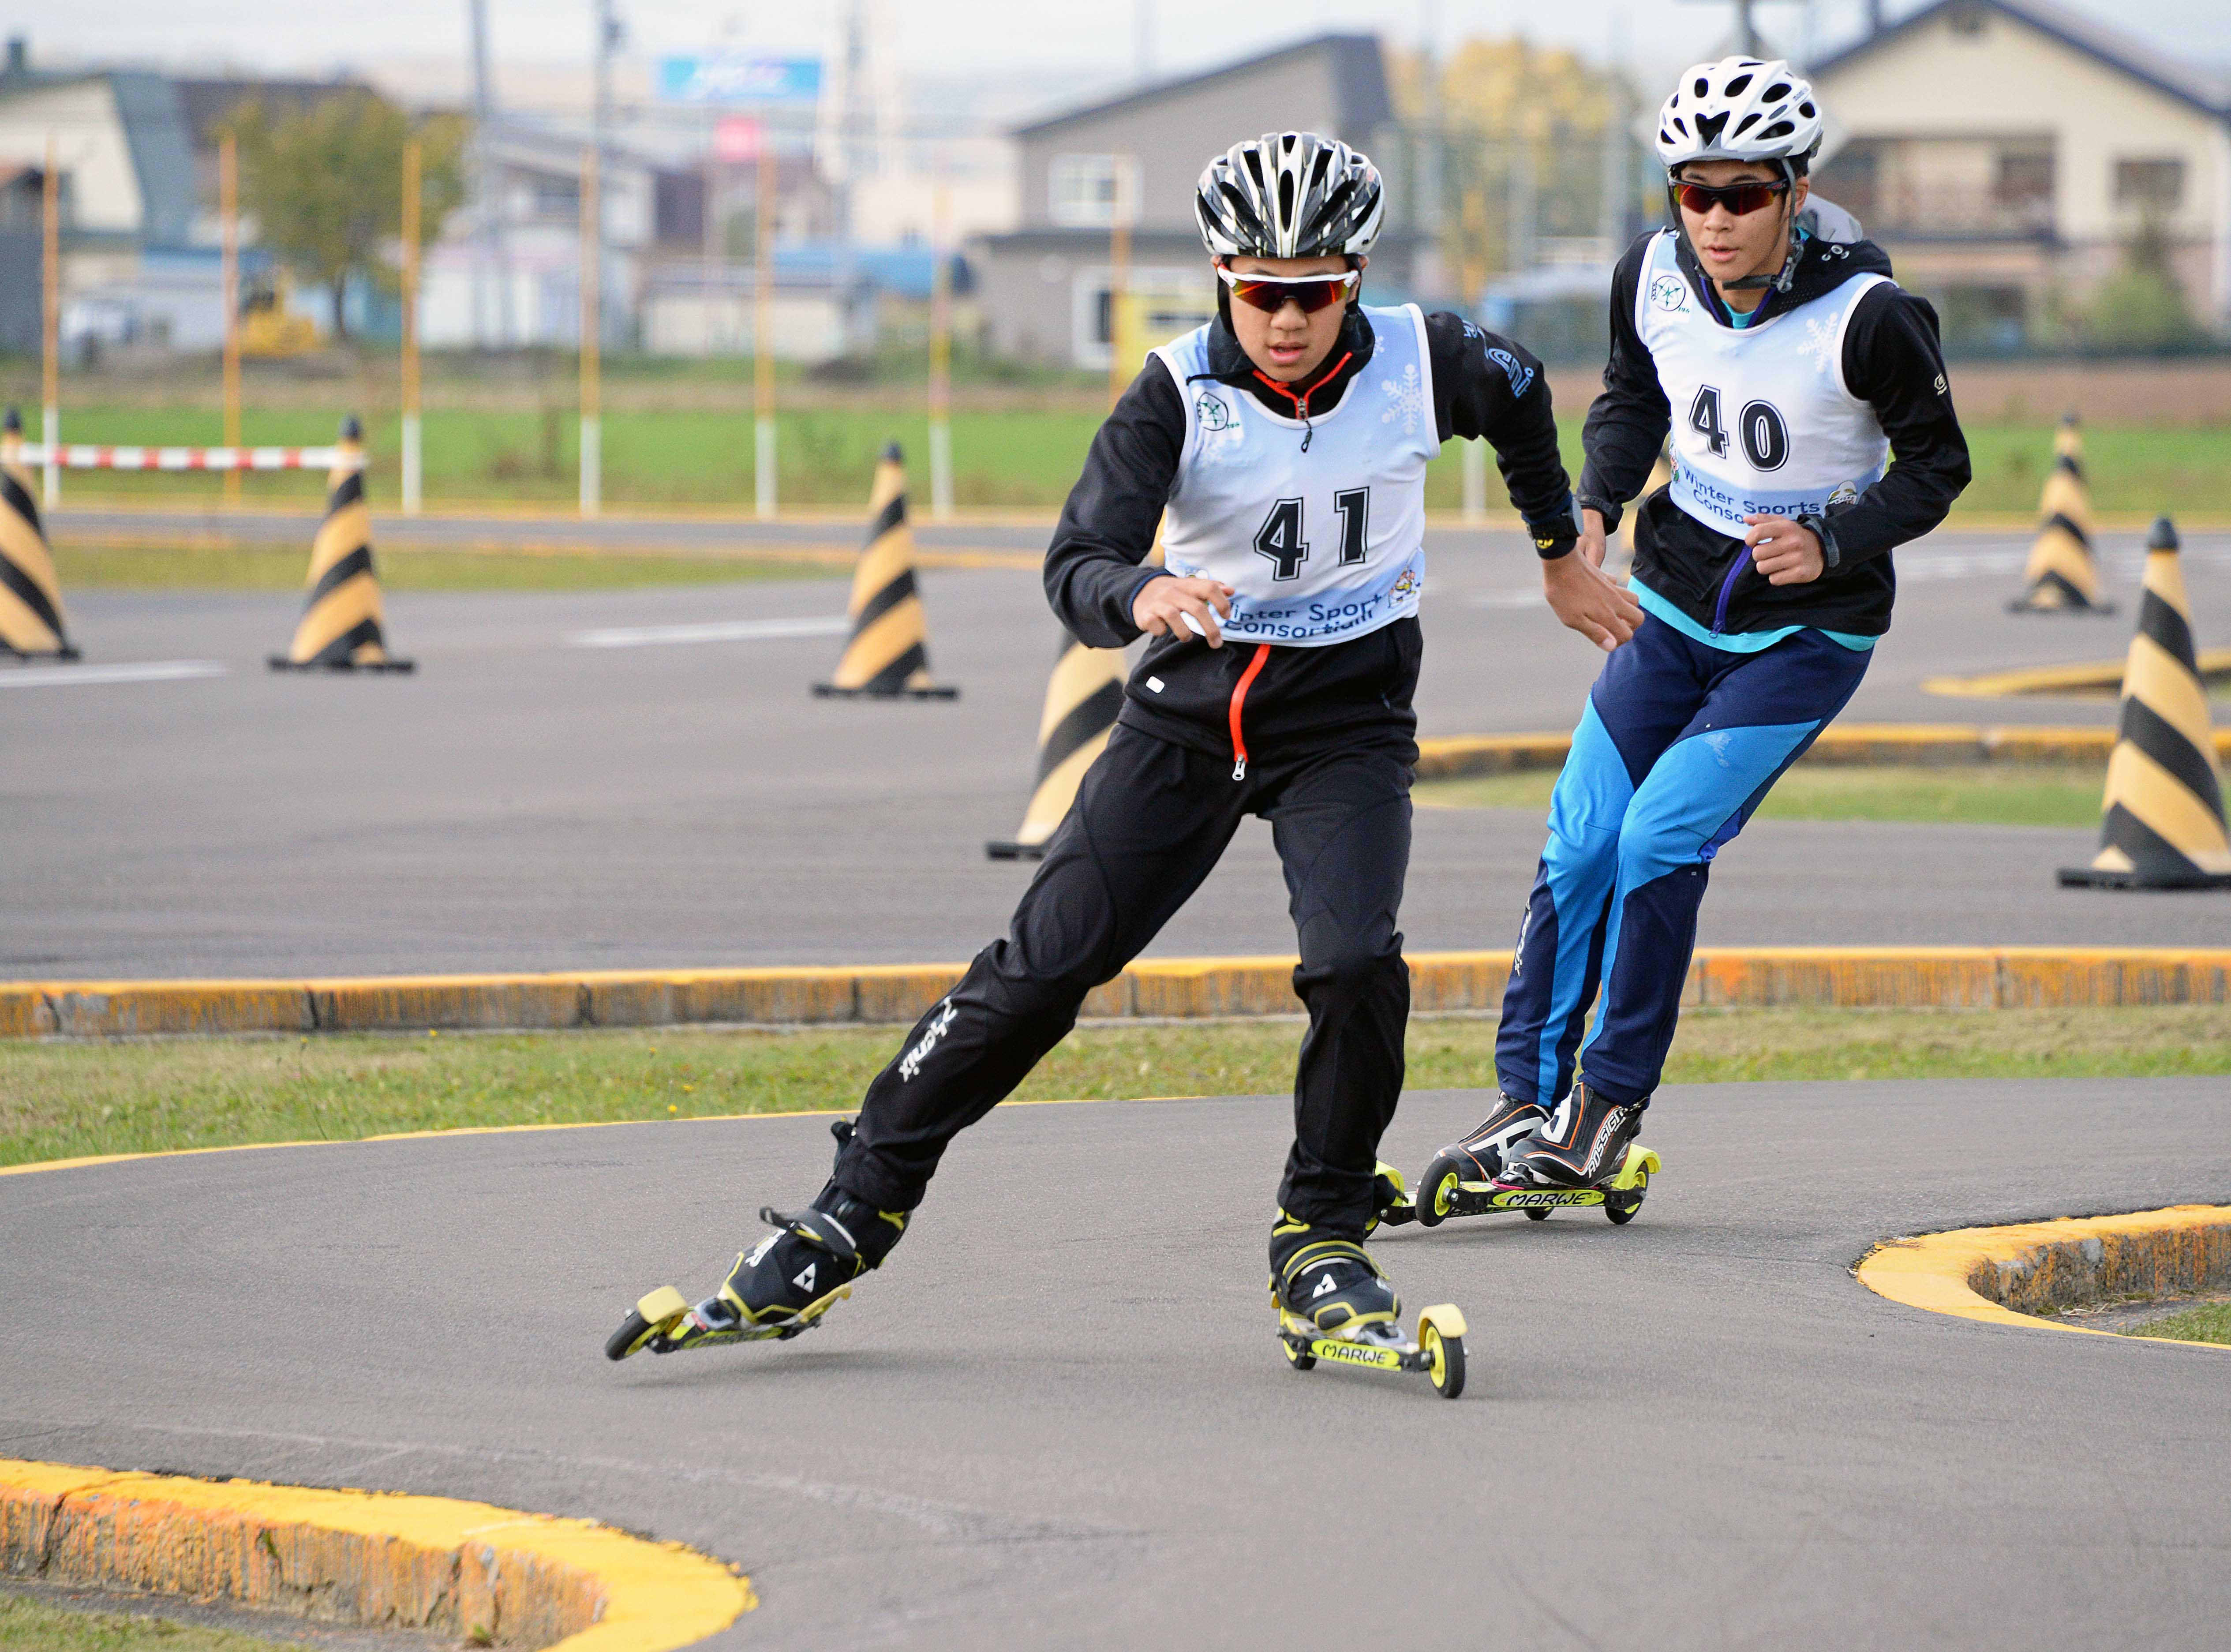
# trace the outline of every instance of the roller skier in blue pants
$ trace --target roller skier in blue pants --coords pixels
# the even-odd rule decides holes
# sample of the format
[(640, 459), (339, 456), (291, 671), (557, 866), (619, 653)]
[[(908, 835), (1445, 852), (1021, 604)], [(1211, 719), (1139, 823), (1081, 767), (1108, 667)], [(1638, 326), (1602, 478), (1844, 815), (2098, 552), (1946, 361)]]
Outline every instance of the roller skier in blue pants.
[[(1677, 222), (1633, 245), (1614, 274), (1606, 389), (1588, 416), (1578, 551), (1545, 562), (1545, 589), (1559, 617), (1608, 650), (1553, 797), (1546, 844), (1519, 935), (1497, 1039), (1498, 1099), (1487, 1119), (1436, 1160), (1460, 1159), (1499, 1191), (1606, 1189), (1620, 1172), (1669, 1052), (1710, 866), (1778, 779), (1850, 700), (1889, 621), (1895, 588), (1891, 549), (1936, 528), (1970, 476), (1929, 305), (1891, 281), (1887, 257), (1866, 240), (1832, 240), (1806, 229), (1807, 171), (1823, 126), (1811, 88), (1783, 62), (1732, 58), (1689, 69), (1661, 111), (1658, 140)], [(1630, 606), (1599, 571), (1605, 543), (1671, 430), (1674, 479), (1639, 505)]]

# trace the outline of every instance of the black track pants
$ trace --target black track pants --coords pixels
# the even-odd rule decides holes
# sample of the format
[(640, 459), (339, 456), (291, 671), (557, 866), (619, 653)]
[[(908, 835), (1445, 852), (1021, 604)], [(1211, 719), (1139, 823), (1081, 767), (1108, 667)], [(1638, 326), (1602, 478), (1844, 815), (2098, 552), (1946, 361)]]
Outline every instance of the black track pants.
[(1376, 1148), (1400, 1095), (1410, 987), (1396, 923), (1411, 842), (1409, 742), (1357, 744), (1290, 763), (1257, 763), (1236, 782), (1231, 761), (1180, 747), (1118, 724), (1014, 914), (1010, 934), (981, 951), (955, 988), (916, 1024), (895, 1059), (872, 1083), (835, 1178), (843, 1189), (886, 1209), (915, 1208), (951, 1138), (1002, 1100), (1071, 1028), (1083, 997), (1134, 959), (1201, 884), (1246, 814), (1269, 819), (1287, 882), (1301, 958), (1293, 982), (1310, 1014), (1296, 1084), (1296, 1134), (1278, 1202), (1292, 1215), (1360, 1236), (1371, 1213)]

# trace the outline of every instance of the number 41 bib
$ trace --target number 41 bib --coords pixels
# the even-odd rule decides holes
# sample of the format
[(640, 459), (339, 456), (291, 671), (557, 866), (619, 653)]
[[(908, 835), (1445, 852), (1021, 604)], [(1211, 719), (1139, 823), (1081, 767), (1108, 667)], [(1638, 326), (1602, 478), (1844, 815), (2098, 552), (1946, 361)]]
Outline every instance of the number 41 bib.
[(1366, 634), (1417, 611), (1423, 586), (1424, 489), (1426, 464), (1439, 445), (1423, 314), (1413, 306), (1362, 309), (1375, 339), (1373, 356), (1333, 408), (1308, 422), (1278, 415), (1244, 388), (1208, 379), (1206, 327), (1155, 351), (1175, 380), (1186, 407), (1186, 432), (1176, 481), (1166, 507), (1163, 540), (1167, 567), (1178, 575), (1211, 577), (1233, 587), (1232, 614), (1223, 628), (1232, 639), (1317, 647)]

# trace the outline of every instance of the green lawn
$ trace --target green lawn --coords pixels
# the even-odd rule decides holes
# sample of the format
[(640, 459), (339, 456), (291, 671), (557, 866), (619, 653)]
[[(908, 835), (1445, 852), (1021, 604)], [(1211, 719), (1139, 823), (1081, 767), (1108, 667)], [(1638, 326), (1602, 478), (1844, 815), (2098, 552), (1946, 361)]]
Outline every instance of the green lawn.
[[(376, 551), (379, 580), (390, 591), (577, 591), (813, 578), (843, 580), (846, 570), (830, 563), (686, 555), (454, 552), (416, 549)], [(301, 591), (305, 584), (309, 547), (244, 546), (232, 548), (87, 547), (64, 543), (54, 548), (56, 570), (64, 592), (95, 588)]]
[(2231, 1344), (2231, 1302), (2216, 1302), (2157, 1319), (2132, 1328), (2131, 1334), (2209, 1343)]
[[(345, 1139), (406, 1130), (850, 1108), (901, 1040), (897, 1027), (791, 1032), (682, 1030), (293, 1040), (206, 1039), (94, 1044), (0, 1042), (0, 1163), (269, 1141)], [(1967, 1012), (1775, 1009), (1695, 1011), (1683, 1020), (1666, 1076), (1672, 1083), (1812, 1079), (2231, 1073), (2231, 1007), (2170, 1006), (2138, 1008)], [(1018, 1092), (1023, 1099), (1280, 1092), (1290, 1089), (1301, 1022), (1281, 1020), (1083, 1027), (1058, 1046)], [(1492, 1018), (1416, 1019), (1409, 1027), (1409, 1085), (1417, 1089), (1493, 1085)]]
[[(436, 395), (424, 418), (427, 502), (514, 501), (568, 506), (576, 499), (577, 422), (571, 405), (444, 409)], [(609, 410), (604, 418), (605, 497), (611, 504), (741, 509), (753, 497), (753, 433), (749, 412), (689, 408)], [(960, 507), (1058, 508), (1077, 476), (1101, 415), (1094, 400), (1070, 391), (1018, 392), (999, 405), (956, 408), (953, 417), (955, 500)], [(883, 402), (796, 408), (779, 416), (779, 496), (789, 505), (840, 506), (863, 502), (877, 452), (889, 439), (902, 443), (916, 498), (927, 495), (927, 413), (921, 397), (897, 385)], [(2231, 513), (2231, 428), (2100, 426), (2086, 430), (2086, 467), (2095, 508), (2104, 512)], [(2033, 514), (2052, 455), (2053, 424), (1970, 425), (1976, 479), (1955, 514)], [(158, 444), (216, 444), (223, 429), (213, 405), (66, 405), (65, 432), (73, 440)], [(352, 392), (336, 385), (328, 404), (248, 410), (243, 438), (252, 444), (313, 444), (330, 442)], [(65, 479), (66, 500), (219, 498), (221, 478), (80, 472)], [(385, 411), (366, 419), (374, 509), (391, 508), (398, 485), (399, 424)], [(297, 474), (246, 476), (245, 498), (310, 501), (320, 496), (322, 479)], [(1454, 444), (1428, 468), (1427, 502), (1438, 509), (1461, 504), (1460, 457)], [(1578, 474), (1581, 408), (1563, 408), (1560, 431), (1568, 468)], [(1506, 505), (1499, 476), (1489, 466), (1490, 507)]]
[[(1861, 820), (2030, 826), (2090, 826), (2100, 819), (2105, 766), (2073, 763), (1997, 763), (1956, 766), (1799, 764), (1779, 781), (1754, 817), (1765, 820)], [(1533, 772), (1419, 782), (1413, 794), (1419, 806), (1447, 808), (1516, 808), (1546, 811), (1556, 776), (1552, 771)]]
[(65, 1609), (29, 1597), (0, 1593), (0, 1652), (270, 1652), (275, 1642), (221, 1629), (126, 1614)]

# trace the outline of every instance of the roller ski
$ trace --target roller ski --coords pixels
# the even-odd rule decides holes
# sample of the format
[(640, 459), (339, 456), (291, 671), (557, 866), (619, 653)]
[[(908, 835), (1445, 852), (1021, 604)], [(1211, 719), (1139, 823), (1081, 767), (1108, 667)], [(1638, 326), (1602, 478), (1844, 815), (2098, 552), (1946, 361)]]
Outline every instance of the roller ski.
[[(605, 1352), (615, 1363), (643, 1351), (661, 1355), (732, 1343), (791, 1339), (815, 1327), (837, 1303), (848, 1298), (857, 1275), (879, 1266), (904, 1231), (906, 1213), (879, 1211), (837, 1189), (832, 1181), (807, 1209), (792, 1214), (763, 1208), (760, 1216), (776, 1229), (739, 1260), (715, 1294), (692, 1306), (675, 1287), (664, 1286), (643, 1297), (605, 1344)], [(847, 1120), (836, 1127), (840, 1146), (850, 1133)]]
[[(1482, 1182), (1493, 1181), (1510, 1148), (1533, 1133), (1549, 1116), (1535, 1103), (1519, 1101), (1499, 1092), (1496, 1106), (1484, 1122), (1455, 1143), (1442, 1149), (1426, 1174), (1429, 1183), (1445, 1160), (1457, 1164), (1467, 1178)], [(1408, 1192), (1400, 1170), (1382, 1163), (1377, 1168), (1381, 1222), (1394, 1227), (1417, 1221), (1432, 1227), (1449, 1212), (1442, 1211), (1428, 1221), (1420, 1215), (1419, 1200)]]
[(1646, 1105), (1626, 1105), (1607, 1101), (1578, 1083), (1555, 1114), (1545, 1114), (1538, 1105), (1501, 1096), (1488, 1119), (1458, 1143), (1442, 1150), (1426, 1167), (1414, 1196), (1414, 1218), (1429, 1228), (1451, 1217), (1522, 1211), (1530, 1221), (1545, 1221), (1555, 1208), (1600, 1206), (1613, 1225), (1626, 1225), (1641, 1208), (1651, 1177), (1663, 1168), (1658, 1155), (1636, 1141)]
[(1464, 1315), (1453, 1305), (1428, 1306), (1419, 1316), (1417, 1338), (1406, 1337), (1400, 1324), (1400, 1298), (1381, 1268), (1360, 1244), (1299, 1221), (1281, 1212), (1271, 1239), (1270, 1291), (1286, 1357), (1297, 1370), (1310, 1371), (1321, 1359), (1374, 1370), (1425, 1373), (1443, 1397), (1455, 1400), (1463, 1390), (1465, 1375)]

